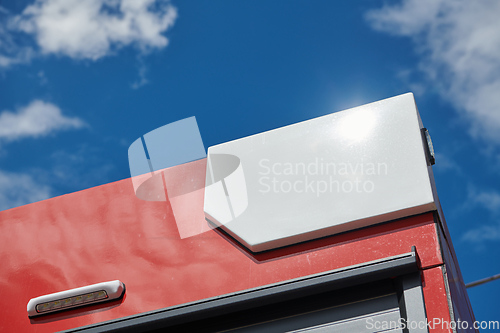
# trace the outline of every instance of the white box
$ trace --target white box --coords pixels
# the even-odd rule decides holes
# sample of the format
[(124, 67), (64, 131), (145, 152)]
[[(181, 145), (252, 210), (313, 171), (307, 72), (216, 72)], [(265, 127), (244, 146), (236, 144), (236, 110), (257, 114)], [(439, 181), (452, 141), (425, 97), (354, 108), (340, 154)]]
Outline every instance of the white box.
[(209, 147), (208, 156), (204, 211), (207, 219), (224, 230), (253, 252), (258, 252), (343, 232), (403, 217), (435, 210), (437, 199), (433, 191), (432, 176), (420, 119), (412, 93), (402, 95), (225, 143)]

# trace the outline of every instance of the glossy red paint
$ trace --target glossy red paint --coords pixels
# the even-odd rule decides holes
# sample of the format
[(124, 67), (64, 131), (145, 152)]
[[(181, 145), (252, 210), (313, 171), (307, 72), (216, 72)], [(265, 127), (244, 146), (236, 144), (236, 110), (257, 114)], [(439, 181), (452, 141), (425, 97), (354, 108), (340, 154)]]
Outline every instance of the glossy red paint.
[[(209, 230), (196, 236), (181, 239), (170, 201), (144, 201), (136, 197), (131, 179), (120, 181), (5, 211), (0, 212), (0, 232), (2, 239), (0, 246), (0, 305), (2, 310), (0, 332), (52, 332), (95, 323), (299, 277), (408, 252), (416, 245), (423, 269), (443, 264), (433, 214), (430, 213), (255, 255), (250, 253), (219, 231)], [(115, 279), (123, 280), (127, 289), (124, 300), (29, 319), (25, 310), (29, 299), (41, 295)], [(426, 297), (431, 300), (430, 310), (436, 311), (433, 299), (429, 292), (429, 281), (437, 278), (431, 273), (424, 273), (428, 287)], [(198, 195), (190, 199), (194, 207), (199, 207), (204, 197)], [(191, 208), (183, 203), (182, 210)]]
[(429, 330), (430, 333), (439, 332), (450, 332), (454, 331), (449, 327), (451, 322), (447, 295), (443, 273), (442, 266), (427, 269), (422, 272), (422, 277), (423, 291), (427, 317), (428, 322), (431, 323)]
[(445, 263), (445, 282), (447, 282), (451, 299), (453, 312), (456, 318), (460, 318), (460, 320), (468, 322), (470, 327), (462, 331), (466, 332), (479, 332), (473, 328), (472, 324), (475, 320), (474, 314), (468, 297), (466, 288), (458, 264), (457, 260), (452, 247), (448, 241), (444, 236), (442, 229), (438, 229), (441, 243), (442, 245), (442, 250)]

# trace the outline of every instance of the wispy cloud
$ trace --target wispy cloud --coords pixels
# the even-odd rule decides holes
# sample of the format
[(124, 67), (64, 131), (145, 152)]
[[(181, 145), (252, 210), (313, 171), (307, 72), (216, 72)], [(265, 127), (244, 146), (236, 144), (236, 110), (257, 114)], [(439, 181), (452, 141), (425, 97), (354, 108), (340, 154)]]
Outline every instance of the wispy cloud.
[(143, 86), (149, 83), (148, 79), (146, 78), (147, 68), (142, 58), (140, 58), (139, 61), (139, 70), (138, 72), (139, 76), (138, 80), (137, 80), (131, 84), (131, 88), (134, 89), (138, 89)]
[(500, 240), (500, 224), (496, 225), (482, 226), (476, 229), (470, 230), (463, 235), (462, 240), (471, 242), (476, 243), (481, 243), (486, 240), (495, 241)]
[(0, 68), (8, 68), (16, 64), (25, 63), (29, 62), (32, 58), (34, 54), (32, 47), (24, 45), (22, 45), (16, 41), (14, 37), (15, 33), (8, 30), (8, 22), (10, 18), (10, 14), (7, 10), (0, 6)]
[(37, 75), (37, 77), (38, 77), (40, 81), (39, 81), (41, 86), (47, 85), (48, 84), (48, 80), (46, 76), (44, 71), (39, 71)]
[(21, 32), (31, 37), (36, 45), (37, 53), (65, 56), (75, 59), (86, 59), (95, 60), (113, 54), (119, 49), (126, 46), (132, 46), (138, 49), (141, 54), (147, 53), (154, 49), (160, 49), (167, 46), (169, 40), (162, 34), (174, 25), (177, 15), (177, 10), (166, 0), (94, 0), (90, 1), (72, 0), (37, 0), (32, 4), (27, 6), (21, 14), (8, 16), (0, 28), (1, 53), (0, 58), (0, 66), (6, 67), (16, 63), (27, 61), (26, 50), (20, 53), (21, 48), (14, 39), (12, 33)]
[(480, 137), (496, 144), (500, 144), (500, 55), (500, 26), (497, 21), (500, 16), (500, 2), (496, 0), (470, 1), (465, 0), (405, 0), (395, 5), (385, 5), (381, 8), (367, 12), (366, 18), (373, 29), (393, 35), (412, 38), (417, 52), (423, 57), (418, 68), (439, 92), (442, 97), (450, 102), (470, 124), (470, 133), (475, 137)]
[(457, 174), (462, 176), (463, 174), (461, 168), (458, 163), (454, 161), (451, 157), (446, 154), (442, 153), (435, 153), (435, 159), (436, 157), (436, 161), (440, 162), (435, 164), (434, 169), (440, 172), (446, 172), (453, 171)]
[(467, 203), (466, 205), (470, 208), (476, 207), (480, 207), (490, 212), (496, 222), (486, 225), (482, 225), (468, 231), (463, 235), (462, 240), (478, 243), (487, 240), (500, 240), (500, 222), (499, 218), (500, 210), (500, 193), (494, 190), (480, 191), (470, 186), (469, 189)]
[(52, 196), (52, 191), (50, 187), (37, 181), (34, 177), (28, 174), (9, 172), (0, 170), (0, 210), (3, 210), (22, 205), (46, 199)]
[(112, 180), (116, 180), (116, 175), (112, 172), (116, 170), (112, 160), (101, 158), (99, 153), (101, 148), (90, 147), (86, 144), (82, 144), (72, 148), (71, 152), (60, 150), (51, 153), (47, 157), (50, 162), (50, 166), (45, 168), (30, 167), (14, 172), (0, 169), (0, 210), (8, 209), (46, 199), (59, 195), (85, 189), (94, 186), (107, 183)]
[(486, 209), (491, 213), (495, 214), (500, 213), (500, 193), (492, 190), (486, 191), (477, 191), (470, 188), (468, 198), (469, 196), (469, 201)]
[(101, 158), (102, 152), (102, 148), (91, 147), (86, 144), (81, 144), (70, 152), (62, 150), (57, 150), (50, 154), (50, 159), (52, 162), (52, 167), (46, 175), (46, 181), (59, 188), (63, 188), (67, 192), (72, 192), (76, 190), (84, 189), (89, 187), (107, 183), (114, 178), (112, 171), (116, 171), (113, 161)]
[(8, 141), (29, 137), (40, 137), (57, 131), (71, 129), (76, 129), (84, 127), (85, 123), (80, 119), (76, 117), (68, 117), (63, 115), (59, 107), (53, 104), (39, 100), (35, 100), (26, 106), (20, 107), (14, 112), (7, 110), (3, 110), (0, 114), (0, 139)]

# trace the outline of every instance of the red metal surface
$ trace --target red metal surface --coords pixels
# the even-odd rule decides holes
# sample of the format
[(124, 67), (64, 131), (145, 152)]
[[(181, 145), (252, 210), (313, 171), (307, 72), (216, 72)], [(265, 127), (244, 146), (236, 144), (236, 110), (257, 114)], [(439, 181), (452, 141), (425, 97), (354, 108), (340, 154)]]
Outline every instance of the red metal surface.
[(442, 268), (441, 266), (433, 268), (427, 269), (422, 272), (422, 279), (424, 299), (426, 309), (427, 319), (430, 324), (429, 329), (429, 333), (438, 332), (454, 332), (450, 327), (451, 323), (448, 301)]
[[(1, 310), (0, 332), (50, 332), (72, 328), (250, 288), (408, 252), (416, 245), (423, 268), (443, 264), (432, 213), (326, 238), (257, 255), (253, 255), (216, 230), (211, 230), (193, 237), (180, 239), (170, 202), (144, 201), (136, 198), (130, 178), (87, 190), (0, 212), (0, 263), (0, 304)], [(87, 307), (31, 319), (27, 316), (26, 305), (31, 297), (116, 279), (126, 283), (127, 291), (123, 300), (104, 305)], [(430, 280), (426, 280), (427, 294), (431, 301), (430, 308), (433, 312), (433, 296), (428, 293)], [(197, 208), (203, 197), (199, 196), (191, 201)], [(430, 272), (427, 279), (437, 279)]]
[(447, 240), (443, 235), (443, 232), (439, 229), (439, 235), (443, 250), (442, 249), (446, 270), (445, 277), (449, 287), (449, 291), (452, 303), (453, 311), (455, 318), (468, 322), (467, 329), (462, 330), (465, 332), (477, 332), (479, 331), (474, 329), (472, 323), (474, 323), (475, 319), (464, 282), (458, 264), (458, 262)]

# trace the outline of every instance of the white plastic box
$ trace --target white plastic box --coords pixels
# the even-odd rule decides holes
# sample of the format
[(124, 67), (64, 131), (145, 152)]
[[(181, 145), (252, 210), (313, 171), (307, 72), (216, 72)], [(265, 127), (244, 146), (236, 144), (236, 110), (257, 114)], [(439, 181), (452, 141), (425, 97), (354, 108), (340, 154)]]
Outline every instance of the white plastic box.
[(436, 210), (436, 198), (425, 137), (422, 133), (423, 126), (412, 93), (402, 95), (284, 127), (210, 147), (208, 151), (208, 158), (204, 209), (207, 220), (220, 227), (253, 252), (259, 252), (429, 211)]

